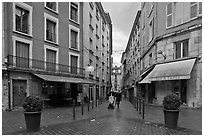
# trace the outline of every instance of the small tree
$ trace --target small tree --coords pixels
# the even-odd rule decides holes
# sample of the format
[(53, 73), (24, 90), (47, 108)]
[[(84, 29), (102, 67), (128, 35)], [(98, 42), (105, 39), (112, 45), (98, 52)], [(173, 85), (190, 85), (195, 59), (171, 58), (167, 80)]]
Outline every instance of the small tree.
[(172, 93), (164, 97), (163, 102), (163, 108), (167, 110), (178, 110), (181, 105), (181, 101), (179, 96), (175, 94)]
[(36, 96), (28, 96), (25, 100), (23, 104), (24, 111), (27, 112), (35, 112), (42, 111), (43, 106), (43, 102), (42, 99)]

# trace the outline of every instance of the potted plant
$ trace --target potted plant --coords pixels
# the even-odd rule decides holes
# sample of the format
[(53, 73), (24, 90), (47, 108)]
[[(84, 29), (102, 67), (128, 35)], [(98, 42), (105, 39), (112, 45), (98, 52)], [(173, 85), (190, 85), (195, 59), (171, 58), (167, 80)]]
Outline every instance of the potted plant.
[(163, 110), (164, 114), (165, 126), (169, 128), (176, 128), (177, 126), (178, 119), (179, 113), (179, 108), (181, 105), (181, 101), (179, 96), (175, 94), (171, 93), (173, 94), (170, 94), (164, 97), (163, 102)]
[(25, 100), (23, 104), (25, 120), (26, 122), (26, 127), (28, 132), (31, 131), (31, 132), (34, 131), (38, 131), (40, 129), (41, 113), (43, 107), (43, 103), (42, 99), (36, 96), (28, 96)]

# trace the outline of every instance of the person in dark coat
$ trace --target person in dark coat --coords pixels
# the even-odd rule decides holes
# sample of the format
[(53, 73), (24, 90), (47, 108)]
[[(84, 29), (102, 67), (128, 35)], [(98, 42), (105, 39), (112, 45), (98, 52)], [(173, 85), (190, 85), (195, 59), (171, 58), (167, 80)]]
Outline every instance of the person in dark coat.
[(121, 92), (117, 92), (119, 93), (116, 93), (116, 103), (119, 109), (119, 107), (122, 96)]

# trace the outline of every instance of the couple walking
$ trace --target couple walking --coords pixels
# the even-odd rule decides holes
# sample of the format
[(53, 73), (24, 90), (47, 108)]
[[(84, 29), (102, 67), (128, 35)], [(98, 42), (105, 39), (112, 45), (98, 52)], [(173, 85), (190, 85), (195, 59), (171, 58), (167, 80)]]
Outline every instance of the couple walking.
[(118, 105), (117, 106), (119, 109), (120, 102), (122, 97), (121, 92), (116, 92), (114, 96), (111, 94), (109, 98), (109, 104), (108, 108), (111, 109), (109, 108), (114, 109), (114, 106)]

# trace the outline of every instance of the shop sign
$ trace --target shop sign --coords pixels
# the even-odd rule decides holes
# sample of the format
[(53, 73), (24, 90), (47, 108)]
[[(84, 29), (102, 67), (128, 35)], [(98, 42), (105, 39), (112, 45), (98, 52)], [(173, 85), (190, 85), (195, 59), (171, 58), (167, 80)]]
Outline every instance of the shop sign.
[(154, 78), (150, 78), (150, 81), (159, 81), (172, 80), (186, 79), (190, 79), (190, 76), (173, 76), (169, 77), (160, 77)]

